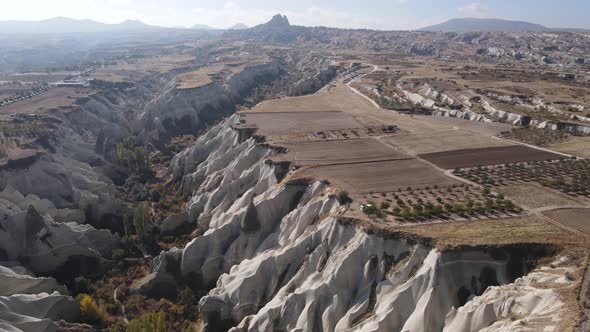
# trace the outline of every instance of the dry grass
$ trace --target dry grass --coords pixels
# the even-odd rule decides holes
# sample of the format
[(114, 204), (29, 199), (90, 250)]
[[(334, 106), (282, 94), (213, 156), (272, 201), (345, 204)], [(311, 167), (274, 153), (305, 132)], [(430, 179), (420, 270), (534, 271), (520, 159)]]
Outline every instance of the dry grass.
[(590, 234), (590, 208), (581, 208), (577, 209), (560, 209), (546, 212), (543, 214), (558, 222), (568, 226), (576, 229), (586, 234)]
[(567, 142), (558, 143), (550, 145), (551, 149), (561, 152), (574, 155), (585, 158), (590, 158), (590, 137), (577, 137), (573, 136), (568, 138)]
[(539, 208), (549, 206), (570, 206), (579, 204), (577, 201), (573, 200), (568, 196), (559, 192), (534, 184), (519, 184), (517, 185), (509, 185), (496, 188), (494, 190), (507, 196), (520, 206), (524, 206), (530, 208)]
[(358, 139), (340, 140), (289, 143), (283, 144), (289, 150), (288, 154), (284, 156), (285, 159), (296, 162), (299, 165), (313, 165), (372, 160), (380, 160), (397, 158), (402, 159), (409, 158), (409, 156), (391, 148), (375, 139), (369, 138)]
[(187, 55), (178, 55), (171, 55), (138, 59), (136, 61), (128, 63), (123, 63), (102, 68), (92, 72), (91, 76), (97, 79), (112, 82), (118, 82), (141, 79), (151, 74), (163, 74), (179, 68), (189, 66), (194, 59), (194, 57)]
[(360, 128), (362, 127), (351, 115), (337, 111), (324, 111), (320, 112), (270, 112), (266, 113), (256, 112), (251, 112), (243, 113), (244, 127), (255, 127), (259, 128), (259, 133), (263, 135), (271, 136), (272, 139), (277, 140), (289, 139), (289, 135), (312, 133), (320, 131), (355, 128)]
[(411, 134), (399, 134), (386, 139), (389, 143), (412, 155), (446, 151), (470, 148), (480, 148), (502, 146), (510, 145), (503, 141), (464, 130), (452, 130), (438, 131), (429, 133)]
[(434, 239), (438, 248), (442, 249), (456, 246), (503, 245), (523, 243), (524, 244), (555, 244), (566, 247), (588, 246), (590, 242), (584, 238), (564, 230), (535, 216), (491, 220), (460, 222), (398, 228), (403, 233), (411, 234)]

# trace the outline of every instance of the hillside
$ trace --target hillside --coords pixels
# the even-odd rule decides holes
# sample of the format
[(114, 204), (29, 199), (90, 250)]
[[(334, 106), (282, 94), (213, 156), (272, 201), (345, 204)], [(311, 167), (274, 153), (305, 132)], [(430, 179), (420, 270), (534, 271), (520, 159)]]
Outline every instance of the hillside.
[(133, 31), (151, 29), (162, 29), (159, 27), (151, 26), (136, 20), (127, 20), (118, 24), (107, 24), (87, 19), (83, 20), (79, 20), (63, 17), (58, 17), (40, 21), (0, 21), (0, 32), (3, 34), (38, 34), (42, 33), (46, 34), (53, 33), (83, 33), (106, 32), (112, 32)]
[(452, 19), (443, 23), (419, 29), (419, 31), (448, 32), (455, 32), (459, 33), (466, 32), (537, 32), (547, 30), (547, 28), (541, 25), (522, 21), (514, 21), (499, 19), (460, 18)]

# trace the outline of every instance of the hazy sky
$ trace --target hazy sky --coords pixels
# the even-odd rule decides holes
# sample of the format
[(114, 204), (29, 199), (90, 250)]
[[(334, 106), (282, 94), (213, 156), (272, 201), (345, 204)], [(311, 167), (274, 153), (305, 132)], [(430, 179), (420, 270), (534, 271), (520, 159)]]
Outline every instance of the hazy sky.
[(321, 25), (346, 28), (401, 29), (413, 29), (432, 24), (456, 17), (490, 17), (523, 20), (555, 27), (590, 28), (590, 0), (481, 0), (475, 1), (451, 0), (216, 0), (8, 0), (1, 0), (0, 20), (38, 20), (58, 16), (65, 16), (79, 19), (87, 18), (108, 23), (117, 23), (126, 19), (137, 19), (150, 24), (165, 26), (188, 26), (196, 24), (205, 24), (217, 27), (226, 27), (241, 22), (251, 26), (266, 21), (274, 14), (281, 13), (288, 15), (293, 24), (312, 26)]

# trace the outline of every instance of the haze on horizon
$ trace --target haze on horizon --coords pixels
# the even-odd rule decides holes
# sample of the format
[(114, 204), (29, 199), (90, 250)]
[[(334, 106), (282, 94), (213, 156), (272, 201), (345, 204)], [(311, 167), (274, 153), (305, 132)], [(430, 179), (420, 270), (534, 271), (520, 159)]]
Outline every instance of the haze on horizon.
[(306, 0), (295, 1), (275, 0), (227, 0), (223, 1), (203, 0), (79, 0), (74, 2), (67, 0), (23, 0), (19, 1), (5, 1), (0, 16), (0, 20), (41, 20), (60, 16), (78, 19), (90, 19), (106, 23), (118, 23), (128, 19), (140, 20), (147, 24), (172, 27), (202, 24), (225, 29), (239, 22), (251, 26), (267, 21), (273, 14), (280, 13), (287, 15), (293, 24), (309, 26), (326, 26), (342, 28), (364, 28), (388, 30), (410, 30), (441, 22), (457, 17), (497, 18), (526, 21), (541, 24), (549, 27), (590, 28), (590, 22), (587, 18), (587, 14), (590, 10), (590, 2), (583, 0), (562, 0), (558, 7), (553, 0), (480, 0), (476, 1), (454, 0), (372, 0), (368, 1), (348, 0), (324, 0), (320, 1)]

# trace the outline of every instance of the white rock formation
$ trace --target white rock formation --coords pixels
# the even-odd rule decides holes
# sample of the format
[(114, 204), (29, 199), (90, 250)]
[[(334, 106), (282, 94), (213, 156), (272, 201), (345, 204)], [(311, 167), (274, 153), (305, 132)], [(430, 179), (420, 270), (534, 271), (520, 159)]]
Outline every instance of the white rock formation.
[(198, 288), (216, 285), (199, 303), (200, 311), (206, 322), (208, 330), (259, 331), (291, 330), (296, 331), (452, 331), (453, 326), (470, 326), (469, 320), (480, 310), (486, 311), (486, 326), (504, 326), (506, 310), (490, 315), (475, 295), (479, 295), (503, 310), (515, 303), (531, 303), (528, 311), (518, 311), (526, 317), (540, 315), (558, 315), (562, 307), (558, 298), (548, 296), (539, 301), (527, 302), (523, 300), (536, 294), (533, 289), (519, 287), (520, 279), (513, 284), (514, 278), (526, 272), (524, 261), (515, 264), (515, 260), (524, 255), (509, 248), (467, 248), (440, 252), (425, 243), (394, 235), (368, 233), (354, 224), (338, 217), (341, 206), (325, 184), (302, 182), (281, 183), (276, 175), (278, 166), (266, 160), (275, 151), (256, 142), (241, 130), (231, 128), (240, 121), (238, 116), (233, 116), (200, 138), (195, 146), (188, 149), (173, 159), (172, 170), (175, 178), (183, 184), (183, 190), (194, 194), (187, 215), (197, 221), (203, 235), (194, 239), (184, 248), (162, 253), (154, 262), (154, 272), (144, 284), (170, 281), (173, 274)]
[[(510, 284), (488, 288), (483, 295), (474, 298), (461, 308), (451, 310), (446, 319), (444, 332), (495, 331), (557, 331), (563, 314), (567, 309), (562, 302), (557, 291), (560, 288), (570, 286), (573, 282), (566, 278), (566, 273), (571, 273), (574, 269), (566, 264), (566, 266), (555, 268), (544, 267), (516, 280)], [(557, 266), (567, 261), (567, 257), (562, 257), (562, 259), (550, 265)]]
[(18, 205), (22, 196), (18, 191), (10, 190), (4, 190), (0, 196), (0, 260), (21, 261), (26, 264), (27, 268), (36, 273), (46, 273), (54, 271), (68, 261), (69, 257), (85, 257), (99, 259), (104, 256), (109, 256), (113, 249), (117, 248), (119, 244), (119, 237), (106, 230), (97, 230), (88, 225), (81, 225), (74, 222), (68, 223), (56, 223), (47, 213), (44, 217), (34, 208), (42, 203), (35, 203), (26, 208)]
[(45, 292), (50, 293), (57, 291), (62, 294), (67, 294), (67, 291), (63, 285), (59, 285), (55, 279), (51, 278), (36, 278), (22, 266), (12, 266), (10, 267), (0, 266), (0, 296), (8, 296), (16, 294), (37, 294)]
[(78, 319), (79, 315), (79, 305), (73, 298), (55, 293), (50, 294), (45, 293), (34, 295), (26, 295), (0, 296), (0, 330), (14, 332), (53, 332), (57, 330), (57, 326), (53, 321), (63, 320), (70, 321), (74, 321)]

